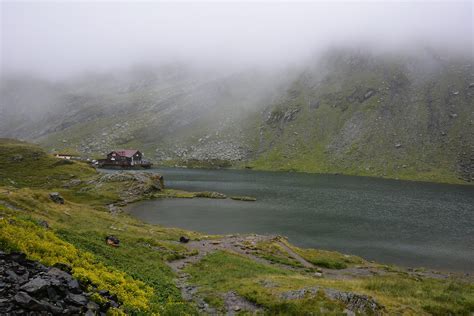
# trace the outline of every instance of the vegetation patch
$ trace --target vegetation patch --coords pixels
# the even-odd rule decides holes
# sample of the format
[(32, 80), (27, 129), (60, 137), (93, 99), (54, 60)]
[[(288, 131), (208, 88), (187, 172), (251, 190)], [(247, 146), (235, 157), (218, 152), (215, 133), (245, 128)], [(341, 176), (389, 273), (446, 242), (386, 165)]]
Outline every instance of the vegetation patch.
[(298, 268), (302, 268), (304, 266), (300, 262), (291, 257), (288, 253), (279, 243), (272, 240), (267, 241), (262, 241), (256, 244), (254, 248), (256, 250), (255, 253), (256, 255), (269, 261), (294, 267)]
[(314, 249), (303, 249), (290, 244), (286, 242), (286, 245), (306, 260), (311, 263), (317, 266), (326, 268), (331, 269), (344, 269), (350, 266), (358, 265), (362, 264), (367, 263), (364, 259), (356, 256), (342, 254), (334, 251), (330, 251)]
[(45, 153), (39, 146), (15, 140), (5, 139), (0, 139), (0, 185), (6, 186), (23, 187), (49, 187), (62, 185), (65, 180), (69, 180), (81, 178), (84, 179), (92, 177), (98, 173), (86, 163), (69, 161), (66, 163), (62, 160), (57, 159), (52, 156)]
[(79, 250), (71, 244), (60, 239), (56, 234), (41, 227), (30, 221), (14, 217), (0, 219), (0, 247), (5, 250), (10, 251), (20, 251), (25, 253), (31, 260), (37, 260), (46, 265), (65, 264), (71, 267), (74, 276), (83, 283), (90, 285), (90, 290), (107, 290), (116, 295), (126, 308), (146, 311), (150, 308), (149, 301), (153, 293), (153, 289), (142, 282), (133, 278), (125, 273), (109, 267), (98, 261), (92, 253)]

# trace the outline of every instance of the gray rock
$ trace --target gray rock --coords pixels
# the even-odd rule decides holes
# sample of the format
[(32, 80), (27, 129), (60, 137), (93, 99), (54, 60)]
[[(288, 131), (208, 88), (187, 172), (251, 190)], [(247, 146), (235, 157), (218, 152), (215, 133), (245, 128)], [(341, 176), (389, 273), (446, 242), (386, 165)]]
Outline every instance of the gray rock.
[(13, 298), (14, 301), (19, 304), (24, 306), (25, 305), (29, 304), (32, 299), (32, 297), (26, 293), (24, 292), (18, 292)]
[(364, 95), (364, 100), (366, 100), (370, 98), (370, 97), (374, 95), (375, 91), (374, 90), (371, 90), (367, 91)]
[(23, 161), (24, 157), (22, 155), (18, 154), (13, 156), (12, 155), (11, 160), (15, 162), (19, 162)]
[(106, 244), (107, 244), (114, 247), (118, 247), (120, 243), (120, 241), (116, 236), (110, 235), (108, 236), (106, 236), (105, 240)]
[(72, 276), (66, 272), (61, 270), (61, 269), (54, 267), (53, 267), (48, 270), (47, 275), (64, 280), (68, 282), (71, 280), (72, 280)]
[(44, 228), (49, 229), (50, 227), (47, 221), (43, 220), (41, 220), (38, 222), (39, 226), (40, 226)]
[(36, 277), (23, 285), (20, 289), (27, 292), (28, 293), (35, 293), (44, 289), (51, 284), (49, 281), (39, 277)]
[(70, 293), (68, 296), (68, 300), (74, 304), (78, 305), (79, 306), (86, 306), (88, 302), (88, 301), (87, 297), (81, 294), (76, 294)]
[(50, 199), (54, 202), (60, 204), (64, 204), (64, 198), (57, 192), (53, 192), (49, 194)]
[(78, 294), (82, 292), (79, 282), (77, 280), (73, 279), (68, 282), (68, 286), (72, 293)]
[(314, 101), (310, 101), (309, 106), (309, 108), (313, 110), (318, 109), (320, 105), (320, 101), (318, 100), (312, 100)]

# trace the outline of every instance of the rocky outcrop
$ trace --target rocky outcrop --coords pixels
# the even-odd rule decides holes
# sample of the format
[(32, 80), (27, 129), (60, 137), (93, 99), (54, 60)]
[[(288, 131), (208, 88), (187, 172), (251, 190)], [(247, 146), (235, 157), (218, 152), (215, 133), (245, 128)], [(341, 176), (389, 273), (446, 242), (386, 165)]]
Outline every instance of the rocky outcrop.
[(216, 167), (230, 167), (233, 162), (245, 160), (249, 157), (249, 150), (245, 144), (241, 143), (238, 139), (234, 140), (223, 140), (217, 139), (219, 136), (206, 135), (206, 136), (199, 138), (197, 142), (191, 145), (178, 144), (174, 144), (173, 147), (165, 149), (160, 147), (156, 149), (155, 158), (156, 160), (165, 162), (170, 160), (179, 162), (184, 165), (191, 167), (195, 166)]
[(296, 117), (300, 110), (299, 108), (292, 108), (288, 109), (284, 110), (286, 111), (280, 110), (274, 110), (269, 113), (267, 117), (266, 122), (267, 124), (272, 125), (291, 122), (291, 121), (295, 120)]
[(47, 267), (37, 262), (26, 259), (25, 255), (21, 253), (13, 253), (7, 254), (0, 251), (0, 315), (21, 315), (25, 314), (44, 315), (76, 315), (80, 314), (93, 315), (104, 315), (110, 306), (118, 307), (120, 305), (116, 301), (102, 295), (108, 302), (100, 306), (92, 301), (90, 298), (91, 293), (85, 292), (81, 283), (77, 280), (73, 278), (71, 274), (60, 269), (66, 267), (64, 265), (56, 267)]
[(313, 296), (320, 292), (324, 293), (326, 297), (332, 300), (336, 300), (341, 302), (345, 305), (346, 309), (354, 313), (360, 314), (377, 315), (382, 315), (383, 306), (369, 296), (327, 288), (321, 288), (316, 287), (310, 288), (285, 292), (281, 294), (281, 298), (287, 300), (301, 299), (308, 296), (308, 295)]
[(117, 173), (109, 173), (101, 175), (98, 179), (91, 181), (91, 184), (95, 184), (96, 186), (100, 186), (106, 183), (115, 182), (120, 182), (125, 183), (124, 189), (121, 193), (121, 198), (125, 201), (132, 201), (153, 193), (158, 192), (164, 189), (164, 180), (162, 176), (156, 173), (140, 172), (119, 172)]

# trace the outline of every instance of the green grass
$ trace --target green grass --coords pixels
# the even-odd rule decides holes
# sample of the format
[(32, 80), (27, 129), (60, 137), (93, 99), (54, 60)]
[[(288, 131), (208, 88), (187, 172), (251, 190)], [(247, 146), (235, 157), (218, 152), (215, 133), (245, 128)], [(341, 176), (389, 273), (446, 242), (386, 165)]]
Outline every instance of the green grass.
[(348, 267), (358, 265), (367, 264), (367, 262), (361, 258), (356, 256), (349, 255), (345, 255), (338, 252), (322, 250), (314, 249), (305, 249), (297, 247), (287, 243), (287, 246), (309, 262), (317, 266), (326, 268), (331, 269), (344, 269)]
[(23, 187), (53, 187), (61, 185), (64, 181), (81, 178), (84, 179), (94, 176), (96, 173), (95, 169), (91, 168), (87, 164), (80, 162), (56, 159), (51, 155), (46, 154), (43, 149), (35, 145), (10, 139), (0, 139), (0, 185), (6, 186)]
[[(469, 283), (453, 279), (443, 280), (411, 277), (403, 273), (395, 273), (389, 276), (362, 277), (344, 280), (337, 280), (321, 278), (315, 278), (260, 264), (234, 254), (223, 252), (219, 252), (209, 255), (199, 263), (186, 270), (191, 274), (193, 282), (201, 286), (201, 293), (211, 302), (222, 305), (223, 293), (233, 289), (249, 300), (265, 307), (269, 314), (282, 314), (303, 315), (313, 313), (318, 314), (322, 306), (327, 314), (340, 312), (338, 303), (327, 300), (324, 296), (320, 295), (313, 298), (309, 297), (300, 300), (286, 301), (279, 298), (281, 293), (291, 290), (316, 287), (324, 287), (364, 294), (372, 297), (385, 306), (387, 314), (414, 315), (470, 315), (474, 307), (474, 286)], [(348, 264), (358, 262), (358, 258), (352, 258)]]
[(272, 289), (264, 287), (261, 281), (270, 278), (278, 276), (291, 281), (293, 277), (298, 278), (297, 274), (286, 270), (261, 264), (238, 255), (220, 251), (208, 255), (200, 262), (186, 269), (186, 272), (190, 274), (192, 282), (199, 285), (201, 294), (206, 297), (208, 301), (222, 307), (224, 293), (233, 290), (255, 304), (265, 307), (266, 312), (271, 315), (308, 315), (313, 314), (317, 315), (322, 314), (321, 310), (323, 310), (329, 315), (341, 313), (343, 308), (339, 303), (328, 300), (323, 296), (319, 296), (312, 298), (307, 298), (300, 300), (286, 301), (279, 298), (278, 293), (273, 293)]
[[(255, 254), (260, 257), (273, 262), (281, 264), (299, 268), (303, 267), (302, 264), (293, 258), (290, 258), (286, 250), (282, 248), (279, 244), (273, 241), (264, 241), (257, 243), (254, 247), (256, 251)], [(248, 247), (251, 245), (245, 245)]]

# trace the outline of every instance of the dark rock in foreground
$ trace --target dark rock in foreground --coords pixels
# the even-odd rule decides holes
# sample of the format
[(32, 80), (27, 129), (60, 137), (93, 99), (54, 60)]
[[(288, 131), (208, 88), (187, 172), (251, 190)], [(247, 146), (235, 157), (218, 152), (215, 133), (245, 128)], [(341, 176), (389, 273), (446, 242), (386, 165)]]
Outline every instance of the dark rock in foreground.
[[(71, 274), (56, 267), (46, 267), (37, 262), (26, 259), (25, 255), (21, 253), (13, 253), (7, 254), (0, 251), (0, 315), (22, 315), (26, 314), (35, 315), (76, 315), (80, 314), (97, 315), (105, 314), (109, 306), (118, 306), (117, 301), (109, 301), (108, 304), (101, 307), (89, 299), (90, 293), (86, 293), (81, 285)], [(110, 297), (104, 296), (103, 297), (110, 300)]]

